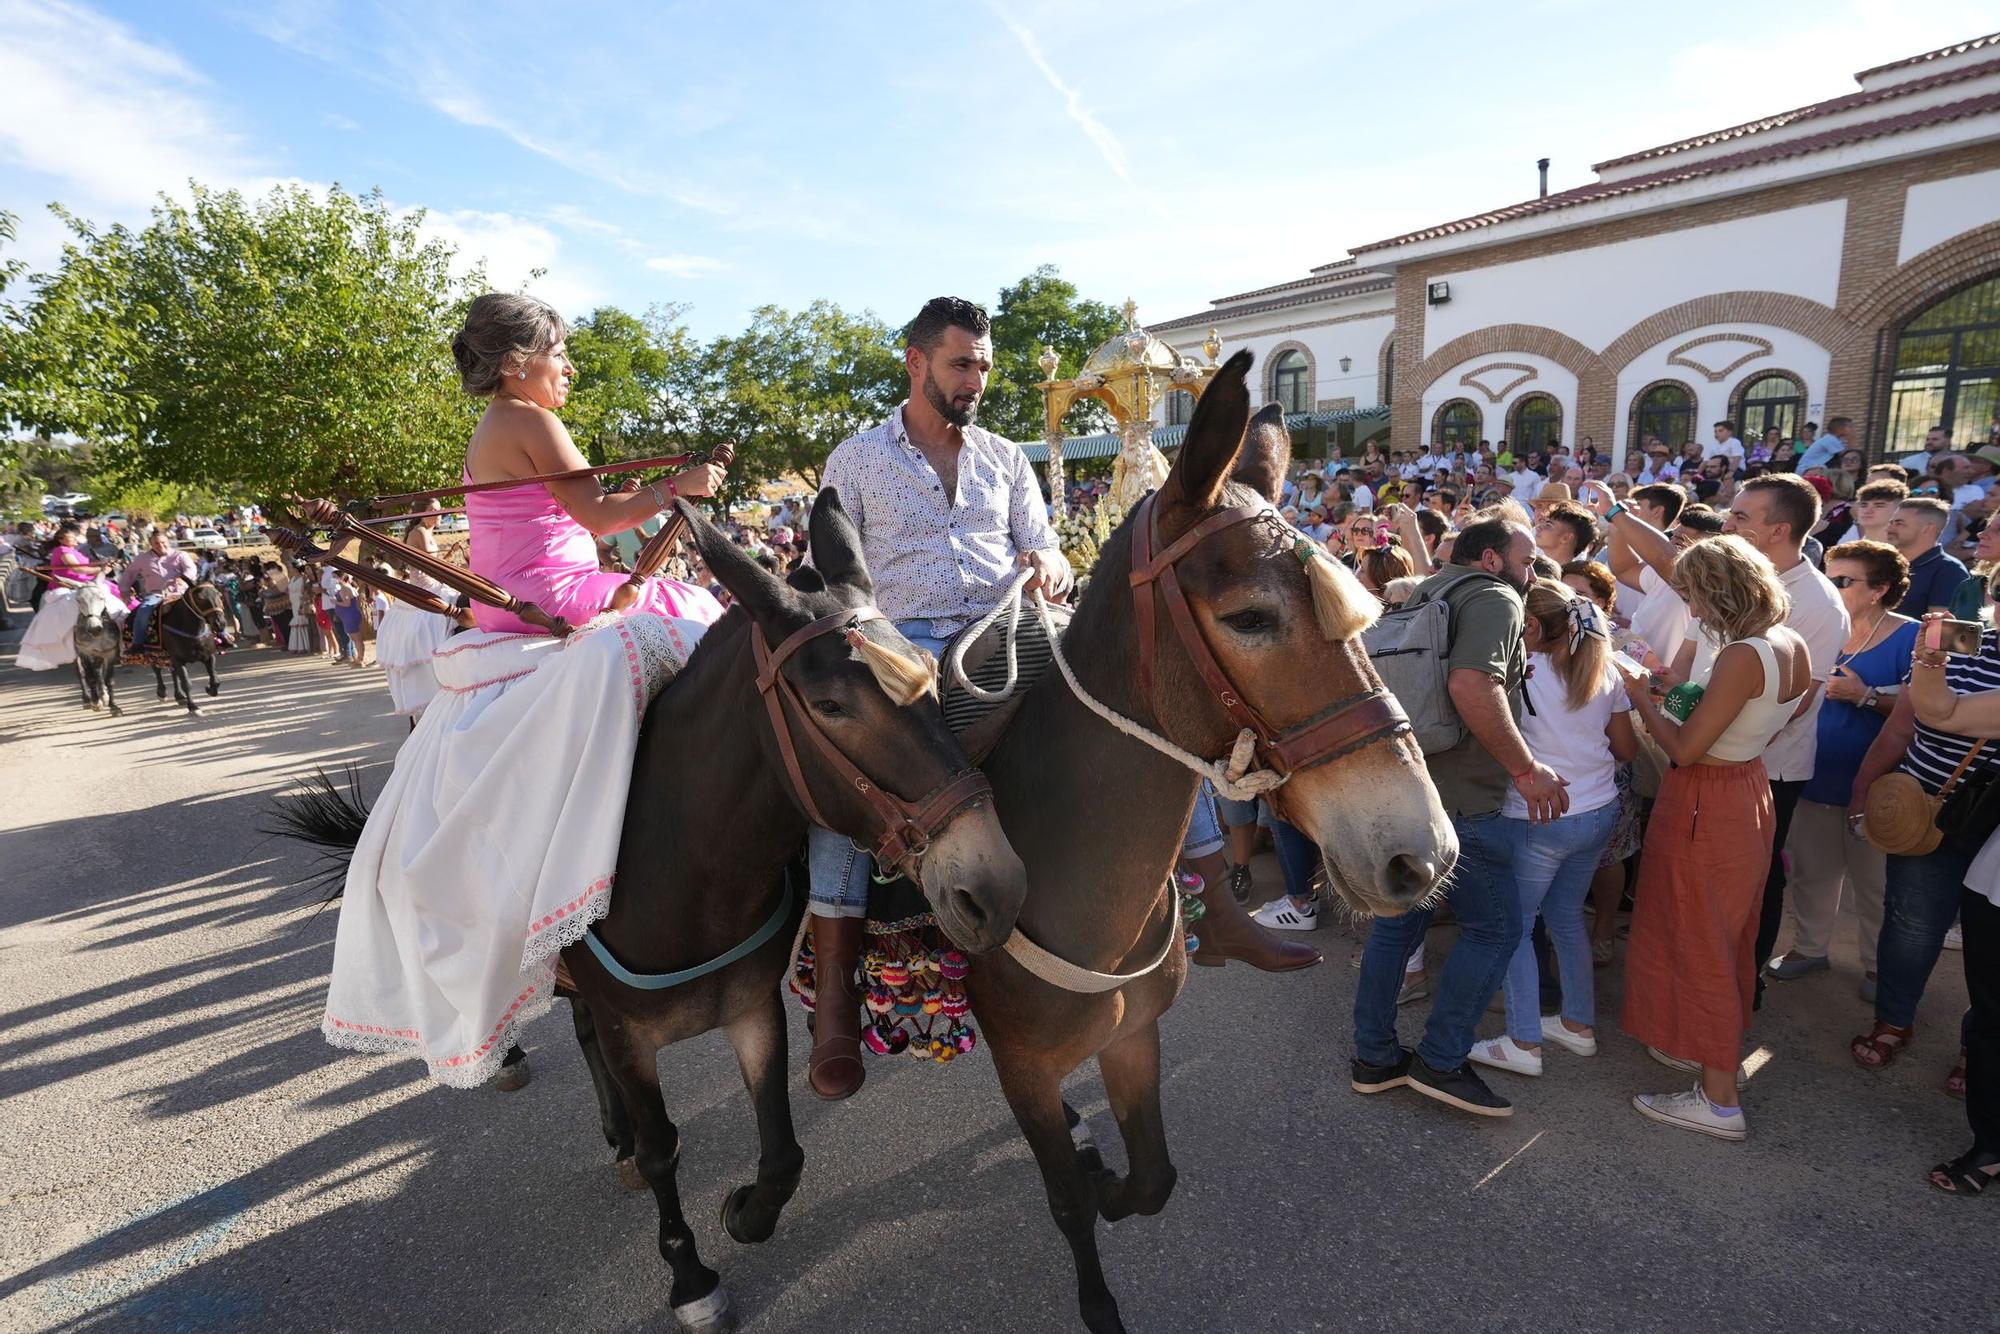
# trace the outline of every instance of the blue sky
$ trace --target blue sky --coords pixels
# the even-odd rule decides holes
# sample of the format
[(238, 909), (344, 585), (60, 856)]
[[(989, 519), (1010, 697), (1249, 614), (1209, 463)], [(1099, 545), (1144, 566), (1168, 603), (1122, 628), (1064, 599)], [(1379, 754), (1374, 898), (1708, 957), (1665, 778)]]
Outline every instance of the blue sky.
[(427, 208), (433, 230), (485, 261), (495, 286), (530, 285), (573, 315), (600, 304), (684, 303), (699, 334), (735, 330), (755, 305), (829, 299), (900, 322), (927, 296), (949, 291), (984, 300), (1038, 263), (1054, 263), (1093, 297), (1140, 300), (1142, 319), (1186, 315), (1222, 294), (1289, 279), (1359, 243), (1531, 196), (1535, 157), (1552, 156), (1555, 189), (1586, 182), (1591, 162), (1852, 90), (1854, 70), (1974, 36), (1993, 27), (1990, 4), (1684, 2), (1672, 9), (1545, 0), (1535, 3), (1058, 4), (1027, 0), (884, 4), (379, 4), (366, 0), (172, 0), (167, 3), (0, 0), (0, 207), (23, 215), (21, 254), (39, 266), (54, 259), (61, 233), (43, 207), (55, 199), (97, 222), (141, 220), (152, 197), (190, 178), (259, 191), (280, 180), (381, 189), (396, 205)]

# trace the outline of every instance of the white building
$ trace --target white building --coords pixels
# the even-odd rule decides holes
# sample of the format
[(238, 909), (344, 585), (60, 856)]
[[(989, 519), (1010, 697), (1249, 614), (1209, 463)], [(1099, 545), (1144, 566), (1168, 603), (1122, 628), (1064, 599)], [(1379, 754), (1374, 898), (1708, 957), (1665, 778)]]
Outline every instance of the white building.
[[(1940, 422), (1960, 447), (1988, 439), (2000, 403), (2000, 33), (1861, 72), (1856, 93), (1598, 163), (1595, 182), (1368, 244), (1302, 278), (1218, 300), (1210, 310), (1151, 326), (1167, 340), (1193, 345), (1213, 326), (1228, 352), (1247, 346), (1258, 353), (1262, 399), (1284, 401), (1309, 454), (1329, 438), (1344, 450), (1386, 430), (1395, 449), (1416, 449), (1433, 440), (1590, 441), (1617, 460), (1646, 433), (1675, 444), (1729, 417), (1751, 438), (1770, 426), (1789, 439), (1835, 415), (1854, 419), (1856, 440), (1874, 453), (1911, 451)], [(1163, 410), (1162, 425), (1175, 423), (1184, 402)], [(1367, 411), (1389, 406), (1387, 423)]]

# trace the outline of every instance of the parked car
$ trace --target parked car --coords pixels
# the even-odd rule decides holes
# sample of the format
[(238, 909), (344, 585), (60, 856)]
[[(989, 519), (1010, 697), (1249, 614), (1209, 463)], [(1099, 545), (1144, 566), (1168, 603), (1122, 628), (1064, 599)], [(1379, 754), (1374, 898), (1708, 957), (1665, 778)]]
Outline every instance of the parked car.
[(228, 548), (229, 542), (219, 531), (211, 527), (196, 528), (191, 535), (190, 542), (196, 550), (222, 550)]

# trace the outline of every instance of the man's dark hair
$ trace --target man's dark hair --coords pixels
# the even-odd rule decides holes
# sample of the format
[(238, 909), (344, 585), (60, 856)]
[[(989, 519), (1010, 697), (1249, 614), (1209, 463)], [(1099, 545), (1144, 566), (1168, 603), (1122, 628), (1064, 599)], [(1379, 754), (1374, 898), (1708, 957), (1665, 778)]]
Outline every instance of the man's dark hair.
[(1844, 416), (1837, 416), (1829, 419), (1825, 426), (1828, 433), (1833, 433), (1838, 428), (1847, 426), (1851, 424), (1851, 418)]
[(1449, 525), (1444, 515), (1432, 509), (1424, 508), (1415, 511), (1417, 525), (1428, 548), (1433, 552), (1449, 531)]
[(1721, 514), (1705, 504), (1690, 504), (1683, 509), (1676, 525), (1707, 536), (1719, 535), (1724, 529), (1725, 519)]
[(1454, 564), (1476, 566), (1487, 551), (1498, 552), (1504, 559), (1518, 529), (1518, 525), (1504, 518), (1496, 516), (1475, 520), (1460, 531), (1453, 545), (1452, 559)]
[(1574, 539), (1573, 556), (1585, 556), (1589, 554), (1597, 539), (1597, 527), (1595, 518), (1591, 511), (1572, 501), (1558, 501), (1548, 507), (1546, 517), (1565, 526), (1572, 532)]
[(928, 301), (905, 329), (906, 346), (919, 348), (927, 353), (935, 349), (942, 340), (947, 329), (953, 327), (964, 329), (976, 338), (989, 335), (991, 326), (986, 310), (976, 304), (957, 297), (936, 297)]
[(1735, 421), (1728, 419), (1723, 419), (1714, 423), (1714, 426), (1728, 429), (1733, 436), (1739, 432)]
[(1441, 502), (1451, 508), (1455, 508), (1463, 499), (1462, 493), (1456, 488), (1440, 486), (1436, 490), (1436, 494)]
[(1887, 478), (1883, 478), (1865, 484), (1855, 492), (1855, 501), (1874, 501), (1883, 500), (1900, 502), (1909, 496), (1908, 488), (1903, 482)]
[(1770, 505), (1773, 519), (1787, 523), (1794, 543), (1801, 547), (1819, 521), (1821, 506), (1819, 492), (1801, 476), (1789, 473), (1779, 473), (1754, 478), (1743, 484), (1742, 493), (1762, 493)]
[(1661, 529), (1669, 528), (1677, 522), (1687, 502), (1686, 492), (1679, 486), (1672, 483), (1656, 482), (1635, 488), (1630, 494), (1632, 498), (1660, 508), (1662, 512)]

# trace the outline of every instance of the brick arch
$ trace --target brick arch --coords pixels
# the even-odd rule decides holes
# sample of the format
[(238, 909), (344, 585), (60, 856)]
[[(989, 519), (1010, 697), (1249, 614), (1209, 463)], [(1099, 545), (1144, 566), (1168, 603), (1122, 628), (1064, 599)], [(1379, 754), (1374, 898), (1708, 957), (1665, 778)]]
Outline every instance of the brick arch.
[(1803, 427), (1810, 409), (1810, 390), (1804, 375), (1782, 368), (1760, 368), (1739, 374), (1727, 400), (1729, 416), (1738, 423), (1738, 435), (1748, 442), (1751, 438), (1744, 430), (1744, 397), (1750, 385), (1767, 378), (1782, 378), (1790, 381), (1798, 392), (1800, 401), (1798, 426)]
[(1392, 405), (1393, 355), (1396, 332), (1393, 324), (1385, 335), (1377, 354), (1378, 376), (1377, 403), (1383, 405)]
[[(1698, 439), (1701, 426), (1699, 419), (1700, 396), (1696, 387), (1680, 377), (1661, 377), (1648, 382), (1635, 390), (1623, 408), (1626, 422), (1626, 450), (1636, 446), (1639, 441), (1637, 418), (1640, 403), (1652, 390), (1666, 386), (1680, 388), (1687, 395), (1690, 411), (1690, 439)], [(1681, 444), (1676, 444), (1671, 447), (1677, 457)]]
[(1834, 352), (1825, 414), (1849, 415), (1861, 421), (1860, 443), (1867, 457), (1873, 458), (1885, 444), (1888, 416), (1887, 409), (1895, 355), (1895, 333), (1917, 314), (1965, 286), (2000, 273), (2000, 220), (1974, 227), (1920, 253), (1900, 265), (1849, 305), (1848, 313), (1858, 336)]
[(1448, 342), (1422, 361), (1415, 369), (1415, 380), (1419, 392), (1428, 387), (1449, 368), (1461, 362), (1488, 355), (1515, 352), (1541, 356), (1567, 369), (1582, 379), (1586, 372), (1595, 368), (1599, 359), (1588, 347), (1570, 336), (1544, 326), (1517, 324), (1501, 324), (1470, 332)]
[(1763, 324), (1803, 335), (1832, 353), (1856, 333), (1853, 322), (1819, 302), (1789, 294), (1766, 291), (1735, 291), (1706, 295), (1663, 309), (1640, 321), (1610, 343), (1600, 357), (1614, 375), (1649, 348), (1676, 335), (1713, 325)]
[(1306, 406), (1307, 411), (1314, 410), (1318, 401), (1318, 379), (1316, 359), (1310, 348), (1295, 340), (1287, 340), (1272, 347), (1263, 355), (1262, 398), (1266, 404), (1276, 401), (1275, 375), (1279, 360), (1287, 352), (1296, 351), (1305, 359), (1310, 389)]

